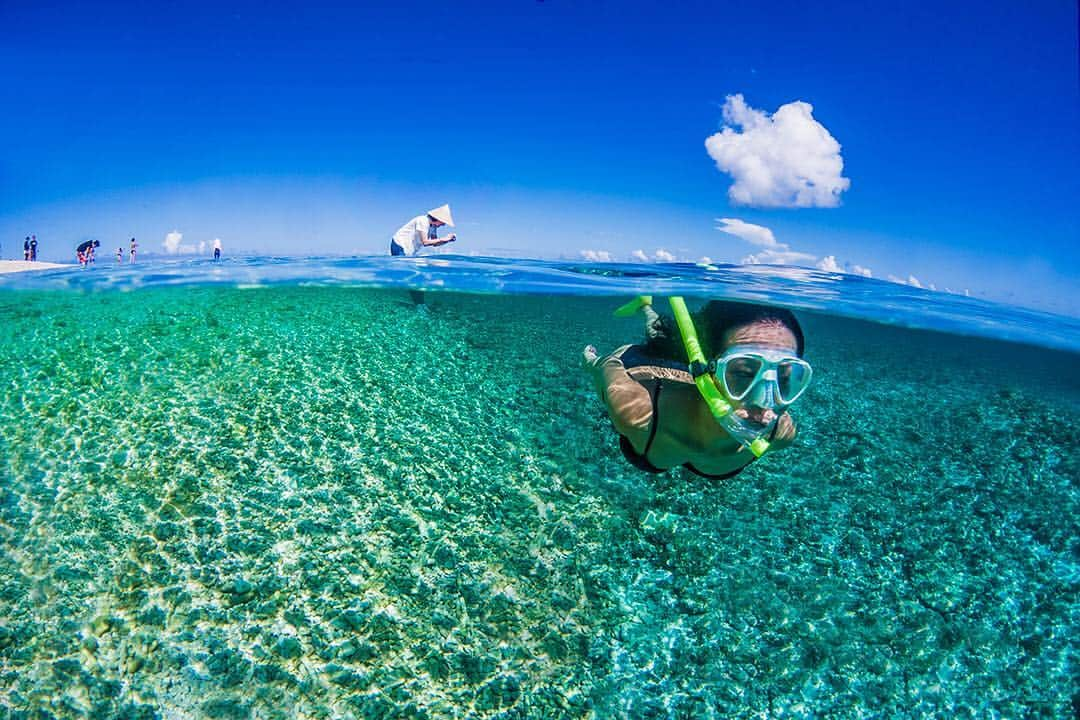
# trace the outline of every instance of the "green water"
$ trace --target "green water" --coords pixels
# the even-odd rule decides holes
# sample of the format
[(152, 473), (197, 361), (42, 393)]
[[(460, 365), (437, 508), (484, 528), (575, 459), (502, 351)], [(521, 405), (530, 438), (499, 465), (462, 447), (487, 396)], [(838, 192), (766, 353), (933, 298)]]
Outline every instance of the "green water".
[(629, 467), (578, 360), (586, 342), (606, 351), (639, 338), (639, 322), (611, 318), (612, 300), (432, 294), (427, 312), (414, 310), (403, 292), (295, 287), (247, 290), (186, 287), (128, 292), (6, 292), (0, 302), (0, 718), (266, 718), (1069, 717), (1080, 701), (1077, 679), (1080, 566), (1076, 356), (803, 314), (815, 384), (794, 411), (801, 435), (795, 447), (764, 459), (732, 481), (712, 482), (678, 471), (654, 477)]

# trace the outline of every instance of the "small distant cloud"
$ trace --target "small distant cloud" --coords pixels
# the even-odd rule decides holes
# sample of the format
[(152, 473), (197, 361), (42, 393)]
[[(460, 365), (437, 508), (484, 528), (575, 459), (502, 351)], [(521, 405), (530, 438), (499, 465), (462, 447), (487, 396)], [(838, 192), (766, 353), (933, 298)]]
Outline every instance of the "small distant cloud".
[(698, 264), (703, 265), (711, 265), (713, 261), (709, 256), (703, 256), (698, 260)]
[(856, 264), (851, 267), (852, 274), (859, 275), (869, 278), (872, 277), (872, 271), (868, 268)]
[(816, 258), (814, 255), (785, 249), (770, 249), (772, 248), (746, 256), (740, 262), (745, 265), (766, 264), (774, 264), (779, 265), (805, 263), (813, 262)]
[(641, 249), (634, 250), (630, 255), (631, 261), (644, 262), (674, 262), (678, 259), (674, 254), (661, 248), (654, 251), (651, 256)]
[[(918, 288), (923, 288), (924, 286), (918, 278), (910, 273), (907, 279), (902, 278), (892, 274), (888, 274), (887, 279), (891, 282), (906, 285)], [(936, 289), (932, 284), (929, 289)]]
[(760, 225), (750, 223), (734, 218), (716, 218), (716, 222), (721, 223), (715, 228), (722, 232), (729, 234), (756, 245), (764, 247), (776, 247), (778, 244), (771, 229)]
[(819, 261), (815, 255), (791, 249), (788, 244), (777, 241), (771, 229), (734, 218), (717, 218), (717, 230), (732, 235), (750, 243), (765, 248), (760, 251), (746, 256), (740, 261), (743, 265), (766, 264), (777, 265), (800, 264), (817, 264), (818, 268), (833, 272), (843, 272), (836, 260), (835, 256), (827, 256)]
[(206, 244), (201, 242), (199, 247), (193, 244), (183, 244), (183, 233), (177, 230), (175, 230), (166, 234), (162, 246), (166, 254), (173, 255), (193, 254), (199, 251), (201, 246)]
[(704, 141), (707, 151), (721, 171), (730, 175), (734, 181), (727, 194), (732, 204), (762, 207), (837, 207), (841, 194), (850, 187), (850, 180), (843, 177), (843, 162), (840, 145), (823, 125), (813, 118), (813, 107), (808, 102), (796, 101), (783, 105), (771, 116), (747, 105), (741, 94), (728, 96), (723, 107), (724, 128)]
[(592, 262), (612, 262), (612, 256), (610, 252), (602, 250), (595, 250), (587, 249), (580, 251), (581, 256), (586, 260)]
[(835, 256), (829, 255), (819, 260), (816, 266), (819, 269), (828, 272), (838, 273), (843, 271), (837, 262)]
[(178, 254), (181, 244), (183, 236), (181, 232), (175, 230), (166, 234), (163, 244), (163, 248), (167, 254)]
[(205, 254), (207, 246), (206, 241), (200, 241), (198, 245), (198, 254)]

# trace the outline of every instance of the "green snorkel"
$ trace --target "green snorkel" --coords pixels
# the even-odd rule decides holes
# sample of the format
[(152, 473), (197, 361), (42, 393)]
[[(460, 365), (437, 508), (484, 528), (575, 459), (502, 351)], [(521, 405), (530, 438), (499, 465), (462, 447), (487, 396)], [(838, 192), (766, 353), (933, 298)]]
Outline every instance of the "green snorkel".
[[(690, 373), (703, 399), (717, 423), (730, 435), (738, 441), (756, 457), (760, 457), (769, 450), (769, 442), (765, 438), (753, 433), (741, 425), (733, 416), (734, 408), (717, 385), (711, 374), (688, 309), (682, 297), (669, 297), (669, 303), (673, 313), (688, 356)], [(645, 306), (651, 304), (651, 296), (639, 296), (616, 310), (615, 315), (622, 317), (628, 317)]]

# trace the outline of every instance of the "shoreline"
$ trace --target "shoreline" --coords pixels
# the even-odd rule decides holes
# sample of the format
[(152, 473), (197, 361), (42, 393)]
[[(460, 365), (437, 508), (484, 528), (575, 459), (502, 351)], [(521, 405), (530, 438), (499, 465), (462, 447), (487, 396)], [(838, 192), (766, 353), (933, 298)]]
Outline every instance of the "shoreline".
[(0, 260), (0, 274), (4, 274), (37, 270), (45, 270), (74, 267), (72, 264), (66, 264), (36, 261), (14, 260)]

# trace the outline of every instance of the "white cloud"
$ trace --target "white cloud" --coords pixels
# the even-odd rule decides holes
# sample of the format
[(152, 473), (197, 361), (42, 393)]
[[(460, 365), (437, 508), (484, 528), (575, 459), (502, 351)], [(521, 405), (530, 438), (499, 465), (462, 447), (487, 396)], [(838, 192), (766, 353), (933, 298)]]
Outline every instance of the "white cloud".
[(731, 175), (734, 181), (728, 193), (733, 204), (763, 207), (834, 207), (839, 204), (840, 194), (849, 188), (850, 180), (842, 176), (843, 162), (840, 145), (822, 124), (813, 118), (813, 108), (809, 103), (798, 101), (783, 105), (771, 116), (746, 104), (742, 94), (727, 97), (723, 110), (725, 128), (705, 140), (706, 149), (721, 171)]
[(778, 244), (773, 233), (769, 228), (733, 218), (716, 218), (716, 222), (722, 223), (715, 228), (722, 232), (729, 234), (756, 245), (764, 247), (777, 247)]
[(198, 254), (205, 254), (207, 246), (206, 241), (200, 241), (198, 245)]
[(773, 249), (769, 248), (757, 253), (746, 256), (740, 262), (745, 265), (762, 264), (775, 264), (779, 265), (790, 264), (794, 264), (802, 262), (813, 262), (816, 258), (814, 255), (785, 249)]
[(675, 262), (677, 258), (674, 254), (667, 251), (661, 248), (654, 251), (653, 255), (649, 256), (647, 253), (640, 249), (635, 250), (631, 253), (630, 258), (635, 261), (644, 262)]
[[(917, 288), (922, 288), (924, 287), (920, 280), (912, 274), (909, 274), (907, 279), (902, 278), (892, 274), (888, 274), (887, 279), (891, 282), (911, 286)], [(929, 289), (936, 289), (932, 283)]]
[(579, 252), (585, 260), (593, 262), (612, 262), (612, 256), (610, 252), (602, 250), (596, 250), (586, 249)]
[(163, 244), (163, 247), (166, 253), (171, 254), (177, 254), (179, 251), (183, 236), (181, 232), (175, 230), (166, 234)]
[(816, 266), (817, 268), (827, 272), (844, 272), (837, 262), (835, 256), (829, 255), (819, 261)]
[[(818, 259), (815, 255), (794, 250), (786, 243), (778, 242), (770, 228), (733, 218), (715, 218), (719, 224), (716, 229), (739, 238), (764, 249), (744, 257), (741, 261), (742, 265), (765, 264), (777, 265), (800, 264), (814, 264), (818, 269), (828, 272), (844, 273), (849, 271), (842, 267), (833, 254)], [(856, 264), (849, 272), (867, 277), (871, 277), (871, 271)]]
[(183, 235), (179, 230), (175, 230), (166, 234), (165, 239), (162, 244), (163, 248), (166, 253), (172, 255), (193, 254), (200, 250), (195, 244), (186, 244), (182, 243)]

